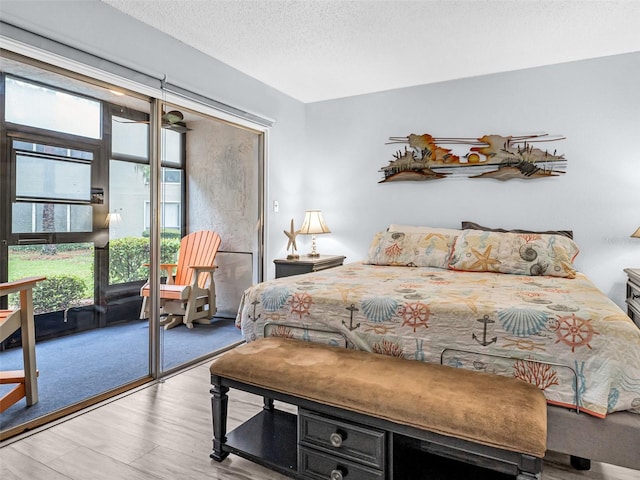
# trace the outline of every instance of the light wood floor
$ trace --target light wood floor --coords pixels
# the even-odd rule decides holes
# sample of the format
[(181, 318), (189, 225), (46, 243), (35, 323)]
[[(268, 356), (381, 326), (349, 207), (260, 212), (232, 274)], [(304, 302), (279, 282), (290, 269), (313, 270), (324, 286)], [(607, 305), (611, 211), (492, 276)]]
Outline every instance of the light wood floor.
[[(210, 459), (212, 435), (209, 387), (208, 364), (202, 364), (170, 378), (164, 382), (140, 390), (29, 436), (6, 441), (0, 451), (0, 477), (4, 480), (114, 480), (158, 480), (208, 479), (217, 480), (285, 480), (283, 476), (232, 455), (223, 462), (218, 463)], [(590, 471), (580, 472), (570, 469), (566, 455), (550, 454), (546, 458), (542, 479), (547, 480), (573, 480), (584, 479), (607, 480), (640, 480), (640, 472), (594, 462)], [(229, 430), (261, 410), (261, 399), (242, 392), (230, 392)]]

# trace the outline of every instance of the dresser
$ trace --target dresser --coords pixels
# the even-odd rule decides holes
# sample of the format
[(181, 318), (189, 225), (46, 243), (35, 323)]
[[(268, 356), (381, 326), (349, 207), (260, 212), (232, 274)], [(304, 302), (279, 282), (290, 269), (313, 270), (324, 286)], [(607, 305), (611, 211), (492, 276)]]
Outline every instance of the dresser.
[(276, 271), (276, 278), (280, 278), (290, 276), (319, 271), (343, 265), (345, 256), (321, 255), (317, 257), (312, 257), (302, 256), (298, 259), (278, 259), (274, 260)]
[(624, 270), (628, 277), (626, 292), (626, 301), (628, 309), (628, 315), (634, 322), (634, 323), (640, 327), (640, 269), (635, 269), (629, 268)]

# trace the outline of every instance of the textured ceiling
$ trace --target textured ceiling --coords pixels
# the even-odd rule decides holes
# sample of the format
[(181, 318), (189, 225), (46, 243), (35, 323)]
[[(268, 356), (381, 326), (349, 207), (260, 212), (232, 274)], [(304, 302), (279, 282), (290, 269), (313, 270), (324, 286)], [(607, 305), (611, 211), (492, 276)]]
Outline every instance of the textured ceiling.
[(303, 102), (312, 102), (410, 86), (636, 51), (640, 51), (640, 0), (510, 0), (506, 1), (488, 0), (356, 1), (322, 0), (295, 1), (289, 0), (101, 0), (117, 9)]

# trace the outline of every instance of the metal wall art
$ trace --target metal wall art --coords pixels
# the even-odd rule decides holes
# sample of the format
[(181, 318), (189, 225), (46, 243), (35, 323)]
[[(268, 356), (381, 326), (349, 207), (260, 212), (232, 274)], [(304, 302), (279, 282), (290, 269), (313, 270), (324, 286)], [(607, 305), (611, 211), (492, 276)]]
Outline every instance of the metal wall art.
[[(533, 143), (563, 140), (563, 136), (544, 134), (517, 136), (486, 135), (479, 138), (454, 138), (434, 137), (428, 134), (419, 135), (411, 134), (406, 137), (390, 137), (388, 144), (407, 143), (403, 151), (397, 151), (387, 166), (381, 168), (385, 178), (378, 183), (394, 181), (416, 181), (435, 180), (452, 176), (463, 176), (469, 178), (492, 178), (503, 181), (516, 178), (525, 179), (552, 177), (565, 173), (566, 161), (563, 155), (557, 155), (555, 150), (551, 153), (532, 146)], [(442, 147), (441, 145), (457, 145), (468, 150), (460, 155), (453, 154), (452, 149)]]

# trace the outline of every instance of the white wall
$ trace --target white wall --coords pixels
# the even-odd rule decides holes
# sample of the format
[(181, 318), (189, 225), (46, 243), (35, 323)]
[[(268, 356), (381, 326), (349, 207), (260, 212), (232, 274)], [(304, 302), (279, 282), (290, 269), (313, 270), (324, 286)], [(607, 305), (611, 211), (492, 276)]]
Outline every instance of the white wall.
[[(494, 226), (573, 230), (582, 251), (577, 260), (578, 268), (588, 274), (603, 291), (623, 307), (625, 266), (640, 267), (640, 241), (628, 237), (640, 224), (640, 53), (474, 78), (305, 105), (145, 25), (96, 0), (74, 1), (26, 1), (4, 0), (0, 5), (3, 21), (147, 73), (167, 77), (167, 81), (236, 107), (277, 120), (269, 135), (269, 156), (267, 168), (266, 249), (267, 267), (266, 278), (273, 278), (272, 260), (285, 254), (286, 239), (282, 232), (293, 217), (299, 227), (305, 208), (321, 208), (333, 233), (318, 237), (318, 249), (323, 253), (347, 254), (349, 262), (364, 258), (372, 234), (393, 222), (417, 223), (455, 227), (464, 219)], [(387, 164), (397, 146), (385, 146), (388, 137), (412, 133), (470, 137), (493, 133), (512, 135), (544, 131), (568, 136), (556, 148), (568, 158), (568, 171), (562, 178), (501, 182), (485, 179), (450, 179), (434, 182), (403, 182), (379, 184), (379, 168)], [(280, 213), (272, 213), (272, 200), (280, 201)], [(308, 248), (308, 238), (299, 238), (302, 253)]]
[[(67, 1), (53, 0), (27, 1), (3, 0), (0, 4), (0, 18), (4, 22), (158, 78), (165, 76), (167, 81), (236, 108), (276, 120), (269, 133), (266, 204), (270, 206), (275, 198), (280, 200), (280, 217), (287, 217), (286, 224), (298, 210), (301, 181), (305, 144), (305, 105), (278, 91), (144, 24), (97, 0)], [(273, 259), (285, 252), (286, 242), (279, 219), (272, 221), (272, 208), (266, 208), (266, 246), (267, 270), (264, 278), (274, 277)]]
[[(640, 223), (640, 54), (631, 54), (422, 86), (311, 104), (307, 106), (307, 171), (314, 174), (307, 177), (305, 208), (321, 208), (333, 234), (318, 238), (322, 252), (347, 254), (349, 261), (363, 258), (373, 234), (391, 223), (406, 223), (458, 228), (464, 219), (495, 227), (543, 229), (572, 229), (581, 251), (576, 260), (577, 268), (591, 277), (599, 288), (622, 307), (624, 303), (626, 278), (622, 268), (640, 266), (640, 240), (628, 238)], [(566, 135), (566, 140), (550, 144), (568, 159), (567, 173), (560, 177), (534, 180), (449, 179), (427, 182), (396, 182), (376, 183), (383, 178), (378, 168), (386, 165), (400, 145), (385, 145), (388, 137), (427, 133), (444, 137), (479, 137), (485, 134), (515, 135), (541, 132)]]

